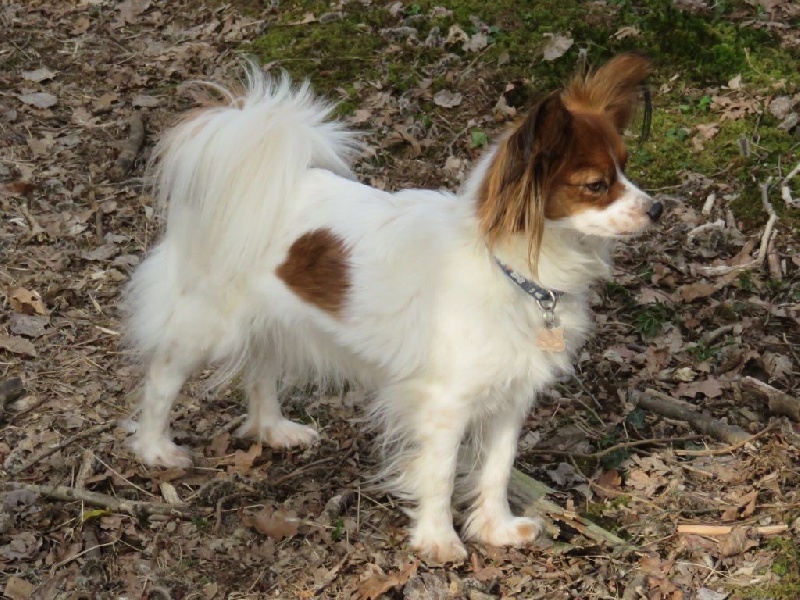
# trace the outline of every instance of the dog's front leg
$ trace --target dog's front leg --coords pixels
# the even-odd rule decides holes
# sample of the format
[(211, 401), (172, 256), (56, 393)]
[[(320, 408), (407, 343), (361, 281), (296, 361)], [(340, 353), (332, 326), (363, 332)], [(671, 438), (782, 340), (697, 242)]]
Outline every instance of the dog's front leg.
[(433, 563), (460, 562), (466, 558), (467, 552), (453, 526), (452, 497), (459, 449), (467, 424), (467, 411), (446, 405), (438, 398), (434, 406), (425, 406), (416, 427), (419, 452), (411, 464), (411, 479), (417, 502), (415, 521), (412, 531), (411, 544), (427, 560)]
[(478, 447), (480, 468), (469, 492), (474, 501), (464, 529), (465, 537), (496, 546), (519, 546), (533, 541), (539, 534), (542, 528), (542, 522), (539, 518), (516, 517), (512, 515), (508, 504), (507, 493), (510, 475), (517, 449), (517, 440), (527, 407), (516, 407), (509, 410), (500, 412), (492, 416), (479, 433)]

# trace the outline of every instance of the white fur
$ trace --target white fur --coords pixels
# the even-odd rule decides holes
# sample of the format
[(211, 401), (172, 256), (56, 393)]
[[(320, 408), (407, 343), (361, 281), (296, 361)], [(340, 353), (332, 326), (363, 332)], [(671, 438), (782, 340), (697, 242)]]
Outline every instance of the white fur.
[[(565, 332), (567, 352), (555, 353), (538, 349), (536, 340), (543, 327), (543, 312), (503, 274), (483, 240), (475, 214), (477, 191), (490, 158), (481, 161), (460, 194), (409, 189), (392, 195), (355, 182), (348, 166), (354, 138), (339, 125), (325, 121), (330, 108), (312, 97), (306, 87), (293, 91), (287, 81), (271, 82), (254, 70), (245, 100), (195, 116), (171, 131), (157, 149), (157, 193), (168, 214), (164, 237), (135, 273), (127, 291), (131, 338), (147, 369), (138, 425), (131, 445), (145, 463), (172, 466), (190, 465), (190, 455), (171, 441), (168, 412), (182, 384), (201, 364), (220, 363), (223, 379), (241, 371), (249, 403), (249, 417), (241, 432), (277, 446), (311, 443), (317, 435), (311, 428), (289, 422), (281, 415), (278, 397), (283, 386), (309, 381), (356, 381), (374, 392), (367, 419), (382, 429), (385, 471), (391, 490), (414, 503), (411, 543), (433, 562), (464, 560), (466, 551), (454, 528), (451, 507), (459, 457), (465, 470), (463, 499), (470, 503), (464, 535), (493, 545), (528, 543), (540, 531), (537, 520), (513, 518), (509, 509), (506, 492), (519, 430), (537, 392), (570, 370), (570, 360), (591, 327), (584, 294), (592, 282), (609, 274), (607, 240), (546, 224), (537, 275), (541, 285), (566, 292), (556, 310)], [(299, 299), (275, 274), (294, 239), (317, 228), (326, 228), (344, 240), (350, 252), (352, 285), (342, 314), (337, 317)], [(493, 250), (501, 260), (530, 277), (527, 239), (509, 237)]]

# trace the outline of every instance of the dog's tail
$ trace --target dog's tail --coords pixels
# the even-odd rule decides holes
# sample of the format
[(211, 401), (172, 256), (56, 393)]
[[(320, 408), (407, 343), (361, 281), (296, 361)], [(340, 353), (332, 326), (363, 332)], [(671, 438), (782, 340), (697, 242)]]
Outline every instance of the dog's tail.
[(307, 82), (294, 87), (286, 74), (276, 79), (266, 76), (257, 65), (249, 64), (244, 92), (237, 94), (219, 86), (210, 86), (225, 97), (226, 104), (196, 109), (169, 131), (155, 149), (150, 165), (150, 173), (159, 207), (166, 212), (167, 226), (165, 242), (173, 242), (176, 250), (201, 259), (204, 266), (217, 265), (231, 271), (260, 259), (273, 234), (281, 224), (281, 213), (289, 204), (298, 181), (309, 168), (320, 167), (350, 178), (350, 162), (358, 146), (354, 135), (340, 123), (327, 120), (334, 106), (315, 97)]

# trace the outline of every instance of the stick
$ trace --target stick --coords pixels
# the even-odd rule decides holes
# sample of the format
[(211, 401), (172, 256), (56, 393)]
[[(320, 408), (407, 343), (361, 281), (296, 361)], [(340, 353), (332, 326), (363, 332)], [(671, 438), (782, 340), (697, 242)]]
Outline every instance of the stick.
[(752, 393), (768, 400), (768, 407), (770, 412), (776, 414), (786, 416), (795, 421), (800, 421), (800, 400), (768, 384), (750, 376), (746, 376), (741, 379), (741, 384), (743, 388)]
[(107, 423), (101, 424), (82, 431), (70, 437), (53, 447), (44, 449), (37, 453), (22, 465), (10, 471), (12, 476), (20, 473), (37, 464), (45, 458), (81, 439), (99, 434), (113, 428), (117, 424), (113, 421)]
[(761, 431), (741, 441), (723, 448), (696, 450), (672, 450), (676, 455), (685, 456), (710, 456), (728, 454), (763, 436), (777, 428), (776, 424), (772, 423)]
[(139, 111), (134, 111), (129, 121), (130, 133), (119, 155), (115, 164), (110, 171), (111, 177), (116, 180), (120, 179), (129, 173), (132, 168), (140, 149), (143, 144), (145, 135), (143, 118)]
[(2, 417), (7, 404), (16, 400), (23, 392), (22, 380), (18, 377), (14, 377), (0, 383), (0, 417)]
[(555, 519), (563, 522), (577, 530), (585, 536), (597, 542), (619, 547), (635, 548), (632, 545), (592, 522), (562, 508), (556, 504), (546, 499), (546, 494), (555, 492), (543, 483), (533, 479), (515, 469), (513, 469), (511, 477), (509, 491), (510, 500), (515, 507), (526, 512), (530, 511), (542, 514), (546, 514)]
[(672, 443), (697, 440), (707, 436), (702, 435), (693, 435), (689, 436), (660, 438), (655, 438), (622, 442), (592, 453), (582, 453), (558, 450), (538, 449), (527, 450), (525, 454), (558, 456), (562, 456), (583, 459), (594, 459), (601, 458), (611, 453), (621, 449), (633, 448), (641, 446), (659, 444)]
[(641, 407), (652, 412), (678, 420), (686, 421), (696, 430), (730, 444), (735, 444), (749, 440), (751, 436), (748, 432), (734, 425), (730, 425), (705, 413), (698, 412), (693, 405), (686, 402), (680, 401), (665, 394), (649, 388), (644, 393), (631, 389), (631, 398)]
[(41, 485), (18, 482), (0, 483), (0, 490), (29, 490), (50, 499), (70, 502), (77, 501), (107, 509), (111, 512), (134, 515), (143, 514), (155, 514), (185, 516), (195, 516), (207, 511), (203, 511), (194, 507), (156, 502), (148, 502), (122, 499), (96, 492), (64, 486), (55, 486)]
[[(712, 537), (717, 536), (727, 535), (734, 529), (734, 525), (726, 525), (680, 524), (677, 527), (677, 533), (701, 535)], [(787, 531), (790, 527), (785, 524), (754, 527), (753, 530), (760, 535), (775, 535)]]

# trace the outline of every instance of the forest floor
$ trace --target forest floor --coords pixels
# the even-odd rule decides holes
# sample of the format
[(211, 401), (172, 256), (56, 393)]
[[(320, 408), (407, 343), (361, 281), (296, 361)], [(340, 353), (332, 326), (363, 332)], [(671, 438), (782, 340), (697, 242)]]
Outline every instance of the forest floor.
[[(666, 600), (800, 599), (800, 424), (796, 404), (800, 388), (800, 194), (798, 114), (800, 103), (800, 5), (783, 0), (609, 2), (483, 0), (399, 2), (382, 1), (21, 0), (0, 2), (0, 586), (6, 598), (204, 598), (482, 599), (499, 598)], [(615, 249), (616, 277), (593, 292), (598, 332), (577, 359), (576, 375), (542, 396), (521, 437), (517, 468), (552, 487), (551, 502), (592, 520), (626, 541), (624, 545), (605, 546), (562, 521), (531, 548), (501, 549), (470, 545), (466, 564), (442, 567), (423, 564), (407, 547), (404, 512), (396, 500), (362, 486), (375, 467), (370, 438), (357, 426), (363, 400), (356, 390), (334, 395), (298, 390), (285, 401), (291, 417), (318, 425), (321, 443), (305, 450), (277, 452), (232, 437), (245, 406), (233, 386), (204, 395), (199, 381), (188, 384), (173, 414), (177, 440), (192, 448), (197, 466), (183, 470), (147, 469), (128, 452), (122, 425), (134, 405), (138, 375), (120, 346), (119, 289), (157, 237), (160, 225), (142, 183), (143, 166), (159, 133), (195, 102), (189, 80), (237, 81), (245, 53), (314, 83), (317, 92), (339, 102), (338, 115), (365, 133), (368, 149), (356, 164), (359, 177), (373, 186), (457, 188), (470, 164), (542, 90), (554, 89), (585, 59), (596, 64), (618, 51), (634, 47), (654, 57), (654, 114), (650, 139), (632, 155), (628, 176), (668, 205), (660, 227)], [(697, 410), (752, 437), (727, 442), (687, 421), (638, 404), (641, 393)], [(755, 379), (789, 395), (783, 406), (752, 390)]]

